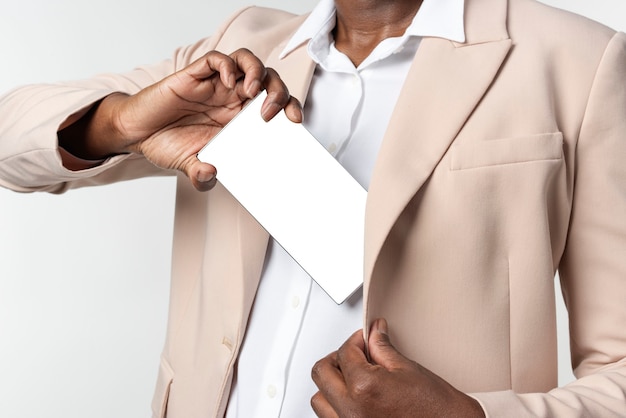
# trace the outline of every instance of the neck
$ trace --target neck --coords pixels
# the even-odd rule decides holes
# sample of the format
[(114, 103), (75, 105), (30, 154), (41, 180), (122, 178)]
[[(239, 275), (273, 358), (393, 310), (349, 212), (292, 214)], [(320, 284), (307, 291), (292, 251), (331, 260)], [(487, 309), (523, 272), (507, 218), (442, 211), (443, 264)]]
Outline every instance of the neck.
[(423, 0), (335, 0), (337, 15), (337, 21), (334, 33), (336, 48), (348, 56), (355, 66), (359, 65), (381, 41), (387, 38), (401, 36), (412, 21)]

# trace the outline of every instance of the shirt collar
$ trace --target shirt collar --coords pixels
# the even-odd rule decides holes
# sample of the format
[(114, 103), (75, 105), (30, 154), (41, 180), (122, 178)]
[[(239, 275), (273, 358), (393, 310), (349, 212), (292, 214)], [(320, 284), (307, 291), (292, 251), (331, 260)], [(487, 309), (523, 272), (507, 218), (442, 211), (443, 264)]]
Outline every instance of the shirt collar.
[[(407, 29), (404, 36), (438, 37), (461, 43), (465, 41), (464, 18), (464, 0), (424, 0), (411, 24)], [(279, 57), (281, 59), (305, 42), (311, 40), (312, 43), (327, 42), (330, 34), (335, 25), (335, 10), (334, 0), (321, 0), (286, 45)]]

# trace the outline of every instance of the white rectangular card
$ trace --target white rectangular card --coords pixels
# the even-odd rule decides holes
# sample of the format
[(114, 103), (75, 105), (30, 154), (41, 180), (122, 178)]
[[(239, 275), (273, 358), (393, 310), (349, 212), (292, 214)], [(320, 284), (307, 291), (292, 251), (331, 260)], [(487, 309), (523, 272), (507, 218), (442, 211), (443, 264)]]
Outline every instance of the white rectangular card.
[(262, 119), (260, 110), (267, 93), (263, 92), (249, 104), (197, 155), (200, 160), (213, 164), (218, 170), (217, 178), (223, 185), (325, 291), (339, 305), (361, 286), (363, 277), (364, 223), (367, 192), (302, 125), (291, 122), (282, 111), (268, 123)]

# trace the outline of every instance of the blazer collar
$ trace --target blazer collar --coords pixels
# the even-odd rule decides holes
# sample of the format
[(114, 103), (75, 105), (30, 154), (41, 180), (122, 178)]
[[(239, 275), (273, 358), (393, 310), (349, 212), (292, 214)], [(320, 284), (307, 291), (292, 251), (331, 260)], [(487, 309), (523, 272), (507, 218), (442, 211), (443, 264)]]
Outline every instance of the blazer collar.
[[(293, 34), (286, 38), (275, 47), (265, 62), (267, 67), (274, 68), (287, 86), (291, 95), (298, 99), (300, 103), (304, 104), (316, 65), (307, 52), (307, 43), (302, 43), (298, 46), (286, 52), (284, 51)], [(297, 22), (303, 23), (308, 15), (298, 16)]]

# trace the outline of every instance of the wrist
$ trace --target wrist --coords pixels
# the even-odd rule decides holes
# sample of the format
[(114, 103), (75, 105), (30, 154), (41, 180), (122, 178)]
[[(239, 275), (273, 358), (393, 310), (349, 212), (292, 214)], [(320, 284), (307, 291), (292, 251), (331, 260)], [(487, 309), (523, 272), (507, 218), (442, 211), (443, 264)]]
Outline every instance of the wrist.
[(128, 96), (121, 93), (113, 93), (97, 102), (77, 121), (58, 132), (58, 145), (74, 156), (86, 160), (100, 160), (111, 156), (130, 152), (129, 146), (131, 142), (125, 136), (119, 125), (119, 110)]
[(87, 143), (90, 147), (92, 152), (97, 155), (107, 156), (128, 153), (132, 152), (132, 147), (138, 140), (131, 137), (125, 129), (122, 116), (126, 111), (130, 97), (129, 95), (122, 93), (113, 93), (103, 99), (95, 110), (95, 114), (91, 121), (88, 131)]

